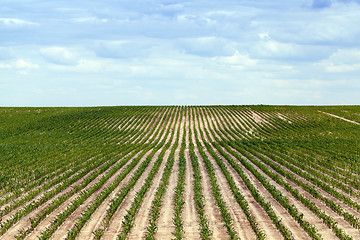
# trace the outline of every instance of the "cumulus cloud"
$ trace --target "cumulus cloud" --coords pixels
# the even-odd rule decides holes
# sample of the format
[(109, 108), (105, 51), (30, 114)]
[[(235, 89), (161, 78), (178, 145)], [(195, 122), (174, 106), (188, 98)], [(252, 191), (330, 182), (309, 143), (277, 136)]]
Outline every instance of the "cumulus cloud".
[(42, 48), (40, 51), (41, 55), (49, 62), (54, 64), (65, 65), (74, 65), (78, 64), (79, 60), (79, 59), (76, 53), (72, 52), (65, 48), (61, 47), (48, 47), (46, 48)]

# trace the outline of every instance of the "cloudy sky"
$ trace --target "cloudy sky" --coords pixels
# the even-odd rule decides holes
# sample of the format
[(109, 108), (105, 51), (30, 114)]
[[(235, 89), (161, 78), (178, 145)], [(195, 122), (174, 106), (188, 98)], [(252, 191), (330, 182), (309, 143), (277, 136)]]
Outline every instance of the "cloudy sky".
[(58, 0), (47, 1), (34, 0), (2, 0), (0, 7), (0, 106), (83, 106), (106, 105), (187, 105), (210, 104), (294, 104), (298, 105), (339, 104), (360, 104), (360, 0), (256, 0), (224, 0), (220, 1), (204, 0), (106, 0), (99, 1), (81, 0), (72, 1)]

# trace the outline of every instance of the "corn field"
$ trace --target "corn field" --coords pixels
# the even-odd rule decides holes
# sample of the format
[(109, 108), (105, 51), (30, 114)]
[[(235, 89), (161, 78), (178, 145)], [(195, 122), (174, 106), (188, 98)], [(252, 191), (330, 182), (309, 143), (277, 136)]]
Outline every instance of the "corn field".
[(360, 106), (267, 106), (140, 106), (65, 108), (0, 108), (0, 239), (222, 239), (360, 239)]

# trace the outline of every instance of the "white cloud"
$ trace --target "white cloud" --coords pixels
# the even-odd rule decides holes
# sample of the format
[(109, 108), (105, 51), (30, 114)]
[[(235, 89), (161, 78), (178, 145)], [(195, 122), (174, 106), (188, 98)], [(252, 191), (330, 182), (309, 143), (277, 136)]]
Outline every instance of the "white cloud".
[(329, 72), (339, 72), (337, 73), (346, 72), (351, 72), (360, 70), (360, 50), (358, 49), (338, 49), (338, 50), (329, 56), (329, 58), (319, 63), (319, 65), (320, 65), (324, 66), (325, 70)]
[(4, 77), (5, 76), (8, 74), (14, 75), (14, 72), (21, 75), (26, 75), (28, 74), (30, 70), (37, 69), (39, 68), (39, 65), (35, 63), (34, 63), (30, 60), (19, 58), (20, 59), (13, 60), (9, 60), (4, 63), (0, 63), (0, 69), (3, 69), (2, 73), (0, 76)]
[(241, 69), (244, 67), (254, 66), (257, 64), (257, 60), (255, 59), (250, 58), (249, 55), (245, 54), (240, 54), (237, 50), (234, 54), (234, 55), (226, 57), (217, 57), (213, 59), (216, 61), (217, 61), (222, 64), (228, 64), (230, 65), (239, 67)]
[(6, 26), (24, 26), (33, 25), (37, 25), (37, 23), (16, 18), (0, 18), (0, 23)]
[(108, 18), (104, 18), (90, 17), (85, 17), (81, 18), (74, 18), (73, 21), (79, 23), (105, 23), (109, 22), (109, 19)]
[(33, 63), (28, 60), (21, 59), (17, 59), (19, 60), (16, 60), (13, 64), (14, 67), (18, 69), (34, 69), (39, 68), (39, 65)]
[(40, 51), (41, 55), (49, 62), (54, 64), (63, 65), (74, 65), (78, 64), (79, 60), (79, 59), (76, 53), (70, 51), (65, 48), (61, 47), (49, 47), (47, 48), (42, 48)]
[(35, 69), (39, 68), (39, 65), (31, 62), (30, 60), (20, 59), (18, 59), (16, 60), (4, 63), (0, 63), (0, 68), (5, 69)]
[(13, 67), (11, 66), (13, 65), (9, 64), (0, 63), (0, 69), (9, 69)]

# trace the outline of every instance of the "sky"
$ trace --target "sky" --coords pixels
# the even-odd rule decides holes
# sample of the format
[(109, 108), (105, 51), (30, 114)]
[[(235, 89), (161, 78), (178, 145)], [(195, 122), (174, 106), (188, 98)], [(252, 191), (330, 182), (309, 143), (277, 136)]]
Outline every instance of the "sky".
[(71, 1), (59, 0), (1, 0), (0, 11), (0, 106), (84, 106), (125, 105), (194, 105), (251, 104), (302, 105), (360, 105), (360, 0), (291, 0), (287, 1), (251, 0), (116, 0), (88, 1), (82, 0)]

